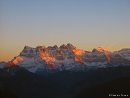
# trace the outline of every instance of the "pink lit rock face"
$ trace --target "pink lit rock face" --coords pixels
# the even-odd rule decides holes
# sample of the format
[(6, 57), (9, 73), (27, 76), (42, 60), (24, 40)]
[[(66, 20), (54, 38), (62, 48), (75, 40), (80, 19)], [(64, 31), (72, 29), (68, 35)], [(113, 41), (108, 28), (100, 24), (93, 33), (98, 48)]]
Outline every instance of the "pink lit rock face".
[(28, 69), (33, 72), (34, 72), (40, 68), (41, 69), (57, 69), (62, 70), (64, 66), (64, 69), (69, 70), (75, 69), (82, 70), (86, 68), (96, 67), (94, 68), (101, 67), (107, 67), (109, 63), (110, 64), (114, 64), (118, 65), (123, 64), (129, 65), (130, 63), (130, 49), (123, 49), (119, 51), (111, 52), (100, 47), (93, 49), (92, 52), (79, 49), (71, 44), (66, 44), (68, 45), (61, 45), (59, 48), (57, 45), (53, 46), (47, 46), (49, 47), (41, 46), (37, 46), (36, 48), (28, 47), (30, 46), (25, 46), (21, 53), (9, 62), (10, 65), (16, 65), (24, 67)]
[(23, 61), (23, 58), (19, 56), (17, 57), (15, 57), (11, 62), (10, 61), (11, 65), (16, 65), (18, 63)]

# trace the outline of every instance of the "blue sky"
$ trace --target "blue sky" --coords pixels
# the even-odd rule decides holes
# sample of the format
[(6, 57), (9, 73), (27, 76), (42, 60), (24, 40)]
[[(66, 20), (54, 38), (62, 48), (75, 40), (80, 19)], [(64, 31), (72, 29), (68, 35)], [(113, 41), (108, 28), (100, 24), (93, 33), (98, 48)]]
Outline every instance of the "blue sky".
[(68, 43), (72, 43), (78, 47), (86, 50), (90, 50), (95, 47), (101, 46), (107, 49), (116, 50), (118, 49), (130, 47), (130, 37), (129, 39), (130, 33), (130, 0), (0, 0), (0, 42), (1, 46), (0, 50), (2, 55), (1, 55), (0, 59), (8, 59), (12, 57), (17, 55), (23, 49), (24, 45), (28, 45), (34, 47), (38, 45), (55, 45), (55, 44), (59, 45)]

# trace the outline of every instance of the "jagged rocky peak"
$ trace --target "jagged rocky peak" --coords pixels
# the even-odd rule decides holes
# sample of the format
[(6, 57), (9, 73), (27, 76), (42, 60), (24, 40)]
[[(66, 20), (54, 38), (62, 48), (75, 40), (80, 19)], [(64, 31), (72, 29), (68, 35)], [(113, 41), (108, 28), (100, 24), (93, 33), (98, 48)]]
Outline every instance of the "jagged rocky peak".
[(68, 49), (72, 49), (77, 48), (75, 46), (69, 43), (68, 44), (64, 44), (59, 47), (59, 48), (64, 49), (64, 48)]
[(56, 45), (52, 46), (48, 46), (47, 49), (50, 50), (57, 50), (58, 48), (58, 46)]
[(105, 52), (106, 50), (105, 49), (101, 47), (96, 47), (98, 48), (95, 48), (91, 51), (94, 52)]
[(58, 49), (58, 46), (56, 45), (53, 46), (54, 49)]
[(36, 49), (41, 48), (47, 48), (44, 46), (37, 46)]
[(36, 53), (36, 48), (28, 47), (30, 46), (25, 46), (21, 53), (20, 52), (20, 56), (34, 56)]
[(36, 52), (38, 52), (46, 50), (46, 47), (44, 46), (37, 46), (36, 48)]
[(49, 52), (47, 53), (51, 54), (55, 51), (56, 52), (57, 51), (62, 52), (64, 48), (65, 49), (68, 49), (66, 50), (73, 51), (74, 49), (78, 49), (76, 47), (69, 43), (65, 45), (66, 44), (64, 44), (59, 47), (57, 45), (45, 47), (46, 46), (38, 46), (35, 48), (29, 46), (25, 46), (21, 53), (20, 52), (20, 56), (33, 57), (38, 53), (45, 52)]
[(77, 48), (75, 46), (69, 43), (68, 42), (67, 47), (69, 47), (70, 49)]
[(25, 44), (24, 49), (32, 49), (32, 47), (26, 45)]
[(62, 45), (58, 48), (63, 49), (68, 47), (64, 44)]

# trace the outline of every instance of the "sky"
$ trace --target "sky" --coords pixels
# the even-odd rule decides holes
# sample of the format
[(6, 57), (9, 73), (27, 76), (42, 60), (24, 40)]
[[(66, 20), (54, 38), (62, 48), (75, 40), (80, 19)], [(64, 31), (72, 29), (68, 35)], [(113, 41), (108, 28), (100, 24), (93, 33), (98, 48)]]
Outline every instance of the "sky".
[(55, 44), (59, 46), (63, 44), (71, 43), (80, 48), (86, 50), (91, 50), (96, 47), (102, 47), (106, 49), (114, 51), (123, 48), (130, 48), (130, 0), (0, 0), (0, 61), (6, 61), (11, 60), (15, 56), (19, 55), (25, 45), (32, 46), (30, 47), (35, 47), (39, 45), (44, 45), (46, 46), (55, 45)]

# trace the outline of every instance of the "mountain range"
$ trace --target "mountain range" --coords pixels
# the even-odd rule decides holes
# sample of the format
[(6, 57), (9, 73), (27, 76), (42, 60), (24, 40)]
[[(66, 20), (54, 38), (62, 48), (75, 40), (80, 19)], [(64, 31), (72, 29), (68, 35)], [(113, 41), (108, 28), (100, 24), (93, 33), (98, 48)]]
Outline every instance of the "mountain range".
[(125, 66), (130, 65), (130, 48), (125, 48), (118, 51), (111, 52), (111, 51), (106, 50), (101, 47), (95, 48), (91, 51), (87, 51), (80, 49), (69, 43), (66, 45), (64, 44), (59, 47), (57, 45), (53, 46), (47, 46), (49, 47), (41, 46), (37, 46), (36, 48), (28, 47), (30, 46), (25, 46), (18, 56), (14, 57), (12, 60), (7, 63), (3, 62), (0, 63), (0, 68), (8, 67), (13, 66), (18, 66), (23, 67), (33, 73), (44, 71), (45, 72), (50, 72), (61, 71), (65, 70), (76, 71), (87, 70), (91, 68), (103, 68), (113, 66), (113, 67), (118, 66)]

